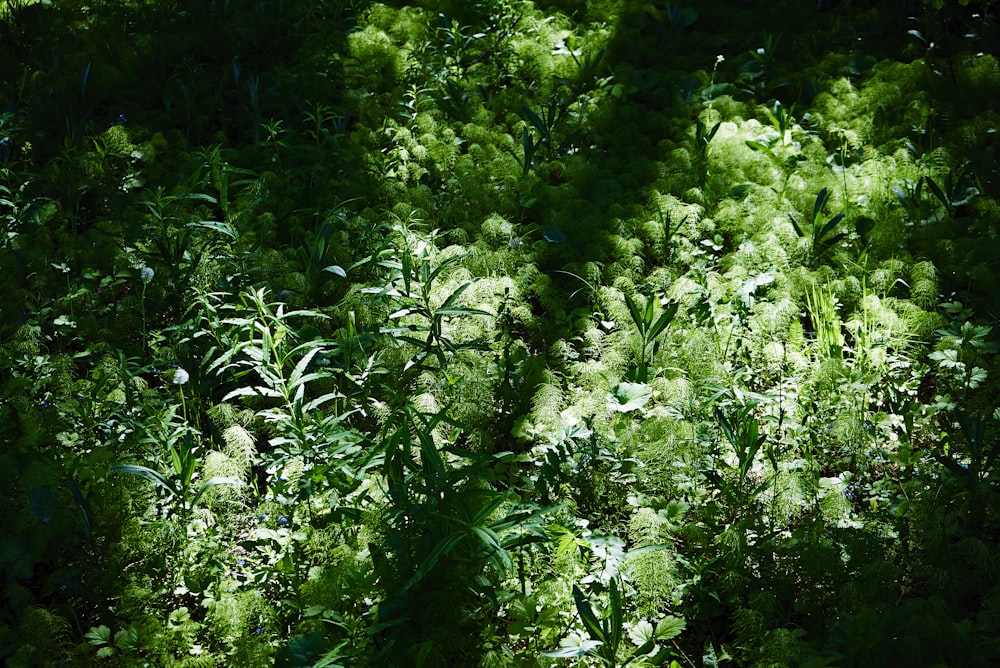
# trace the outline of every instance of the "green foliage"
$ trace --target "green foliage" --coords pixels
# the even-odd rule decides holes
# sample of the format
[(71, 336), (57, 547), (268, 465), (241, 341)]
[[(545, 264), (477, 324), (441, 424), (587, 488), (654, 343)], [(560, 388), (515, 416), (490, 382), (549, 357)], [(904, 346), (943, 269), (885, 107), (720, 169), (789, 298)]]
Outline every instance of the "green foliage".
[(1000, 93), (993, 3), (844, 3), (677, 3), (484, 0), (410, 3), (87, 3), (63, 0), (0, 4), (0, 448), (0, 488), (6, 511), (0, 531), (0, 659), (7, 665), (319, 666), (774, 665), (997, 665), (997, 498), (997, 157), (995, 101)]
[(817, 264), (833, 251), (841, 241), (848, 237), (845, 232), (834, 233), (837, 226), (842, 222), (846, 214), (840, 213), (823, 222), (824, 212), (830, 197), (828, 189), (824, 187), (817, 195), (814, 203), (809, 227), (802, 228), (790, 213), (789, 218), (797, 235), (810, 241), (811, 261)]
[(676, 303), (669, 304), (657, 314), (655, 298), (652, 294), (648, 296), (644, 307), (626, 293), (625, 299), (629, 312), (640, 338), (641, 344), (640, 353), (638, 357), (639, 365), (636, 374), (636, 381), (641, 382), (647, 382), (649, 375), (649, 369), (656, 352), (657, 340), (666, 330), (676, 315), (680, 305)]
[(239, 486), (244, 483), (238, 479), (222, 476), (213, 476), (195, 487), (193, 486), (198, 458), (191, 429), (180, 428), (168, 437), (167, 448), (170, 457), (171, 469), (165, 474), (145, 466), (128, 464), (115, 466), (113, 470), (134, 475), (150, 482), (166, 496), (165, 500), (172, 512), (186, 516), (197, 506), (205, 492), (217, 485), (225, 484)]
[[(619, 665), (617, 660), (624, 633), (623, 602), (618, 581), (611, 578), (608, 590), (608, 605), (599, 618), (583, 591), (574, 584), (573, 596), (581, 622), (589, 637), (577, 645), (571, 641), (563, 644), (561, 649), (546, 652), (542, 655), (558, 658), (578, 658), (589, 654), (600, 660), (601, 664), (612, 667)], [(637, 645), (620, 665), (626, 666), (643, 657), (649, 656), (649, 661), (655, 665), (664, 662), (670, 655), (670, 648), (659, 648), (658, 642), (669, 641), (681, 633), (685, 626), (684, 620), (674, 617), (668, 617), (659, 621), (655, 629), (649, 622), (644, 621), (637, 624), (629, 635)]]

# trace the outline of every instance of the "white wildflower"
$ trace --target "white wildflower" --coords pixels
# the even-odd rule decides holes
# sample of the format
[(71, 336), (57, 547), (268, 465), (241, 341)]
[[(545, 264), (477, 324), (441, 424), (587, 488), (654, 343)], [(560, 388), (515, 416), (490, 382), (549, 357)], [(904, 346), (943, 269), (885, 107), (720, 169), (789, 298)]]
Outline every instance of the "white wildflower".
[(172, 381), (174, 384), (181, 385), (186, 384), (190, 379), (190, 375), (185, 369), (181, 368), (177, 368), (174, 373)]

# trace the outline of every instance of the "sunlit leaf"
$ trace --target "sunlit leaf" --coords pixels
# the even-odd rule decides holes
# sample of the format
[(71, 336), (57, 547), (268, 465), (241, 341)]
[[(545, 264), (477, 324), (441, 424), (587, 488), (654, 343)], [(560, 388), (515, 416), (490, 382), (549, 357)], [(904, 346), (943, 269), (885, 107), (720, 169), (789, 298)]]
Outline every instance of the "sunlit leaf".
[(615, 387), (608, 395), (608, 404), (611, 409), (615, 411), (625, 413), (640, 409), (652, 398), (652, 391), (649, 385), (641, 383), (634, 383), (624, 382)]
[(661, 642), (669, 641), (678, 636), (686, 629), (686, 620), (682, 618), (674, 616), (666, 616), (657, 623), (654, 635), (654, 639)]

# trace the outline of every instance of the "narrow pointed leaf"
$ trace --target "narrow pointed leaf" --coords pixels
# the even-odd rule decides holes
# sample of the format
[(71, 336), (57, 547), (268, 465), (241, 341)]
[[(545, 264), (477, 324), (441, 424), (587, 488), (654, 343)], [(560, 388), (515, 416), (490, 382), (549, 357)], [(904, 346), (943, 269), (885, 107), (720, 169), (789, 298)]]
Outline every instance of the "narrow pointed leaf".
[[(307, 344), (298, 348), (308, 347), (311, 348), (300, 358), (289, 377), (288, 382), (289, 387), (294, 388), (309, 381), (303, 378), (307, 368), (312, 360), (321, 350), (320, 344)], [(316, 374), (308, 374), (312, 376), (316, 376)]]
[(679, 303), (672, 303), (667, 306), (650, 329), (647, 336), (651, 340), (656, 338), (667, 328), (674, 318), (679, 308)]
[(463, 532), (454, 532), (439, 542), (406, 583), (402, 590), (404, 594), (426, 577), (443, 557), (447, 556), (464, 537)]
[(176, 496), (178, 491), (172, 482), (160, 473), (144, 466), (134, 465), (120, 465), (115, 467), (111, 470), (132, 474), (145, 479), (164, 489), (170, 496)]
[(447, 309), (452, 307), (454, 303), (470, 286), (472, 282), (466, 282), (461, 285), (452, 292), (444, 301), (441, 306), (442, 309)]
[(844, 219), (845, 215), (844, 213), (839, 213), (828, 221), (820, 230), (816, 237), (816, 241), (820, 241), (828, 234)]
[(581, 658), (591, 653), (600, 648), (604, 644), (600, 641), (594, 640), (585, 640), (577, 646), (569, 646), (554, 650), (545, 651), (541, 653), (544, 656), (554, 658)]
[(622, 596), (619, 588), (617, 577), (610, 581), (609, 601), (610, 617), (608, 621), (608, 626), (609, 648), (613, 651), (617, 649), (621, 641), (622, 637), (624, 621)]
[(577, 609), (582, 622), (592, 639), (597, 640), (603, 643), (607, 643), (607, 637), (602, 626), (589, 602), (581, 589), (577, 585), (573, 585), (573, 594)]
[(935, 197), (946, 207), (950, 207), (951, 203), (949, 199), (935, 181), (930, 177), (924, 177), (927, 185)]
[(535, 112), (525, 105), (522, 105), (522, 111), (529, 121), (540, 133), (546, 142), (549, 142), (549, 132), (546, 124)]
[(812, 218), (814, 222), (818, 218), (829, 198), (829, 194), (828, 189), (824, 187), (818, 194), (815, 200)]
[(640, 308), (636, 301), (626, 293), (624, 297), (631, 316), (641, 336), (645, 334), (645, 325)]
[(793, 216), (791, 214), (787, 214), (792, 224), (795, 231), (800, 238), (805, 236), (805, 235)]
[(330, 266), (324, 267), (322, 271), (332, 273), (342, 278), (347, 278), (347, 273), (341, 266), (337, 265), (328, 265)]
[[(650, 640), (637, 647), (632, 654), (622, 665), (623, 667), (628, 665), (637, 659), (649, 654), (655, 649), (655, 643), (651, 640)], [(655, 666), (660, 664), (651, 664)]]

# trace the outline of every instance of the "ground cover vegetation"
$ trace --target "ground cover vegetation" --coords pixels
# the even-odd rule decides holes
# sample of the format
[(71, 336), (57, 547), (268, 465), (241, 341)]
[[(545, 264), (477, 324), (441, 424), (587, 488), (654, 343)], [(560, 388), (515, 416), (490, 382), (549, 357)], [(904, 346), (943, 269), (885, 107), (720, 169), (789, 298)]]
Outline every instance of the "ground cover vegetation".
[(1000, 82), (998, 8), (993, 0), (712, 2), (526, 0), (41, 2), (6, 1), (0, 17), (0, 486), (4, 509), (0, 539), (0, 655), (7, 666), (991, 666), (1000, 662), (999, 369)]

